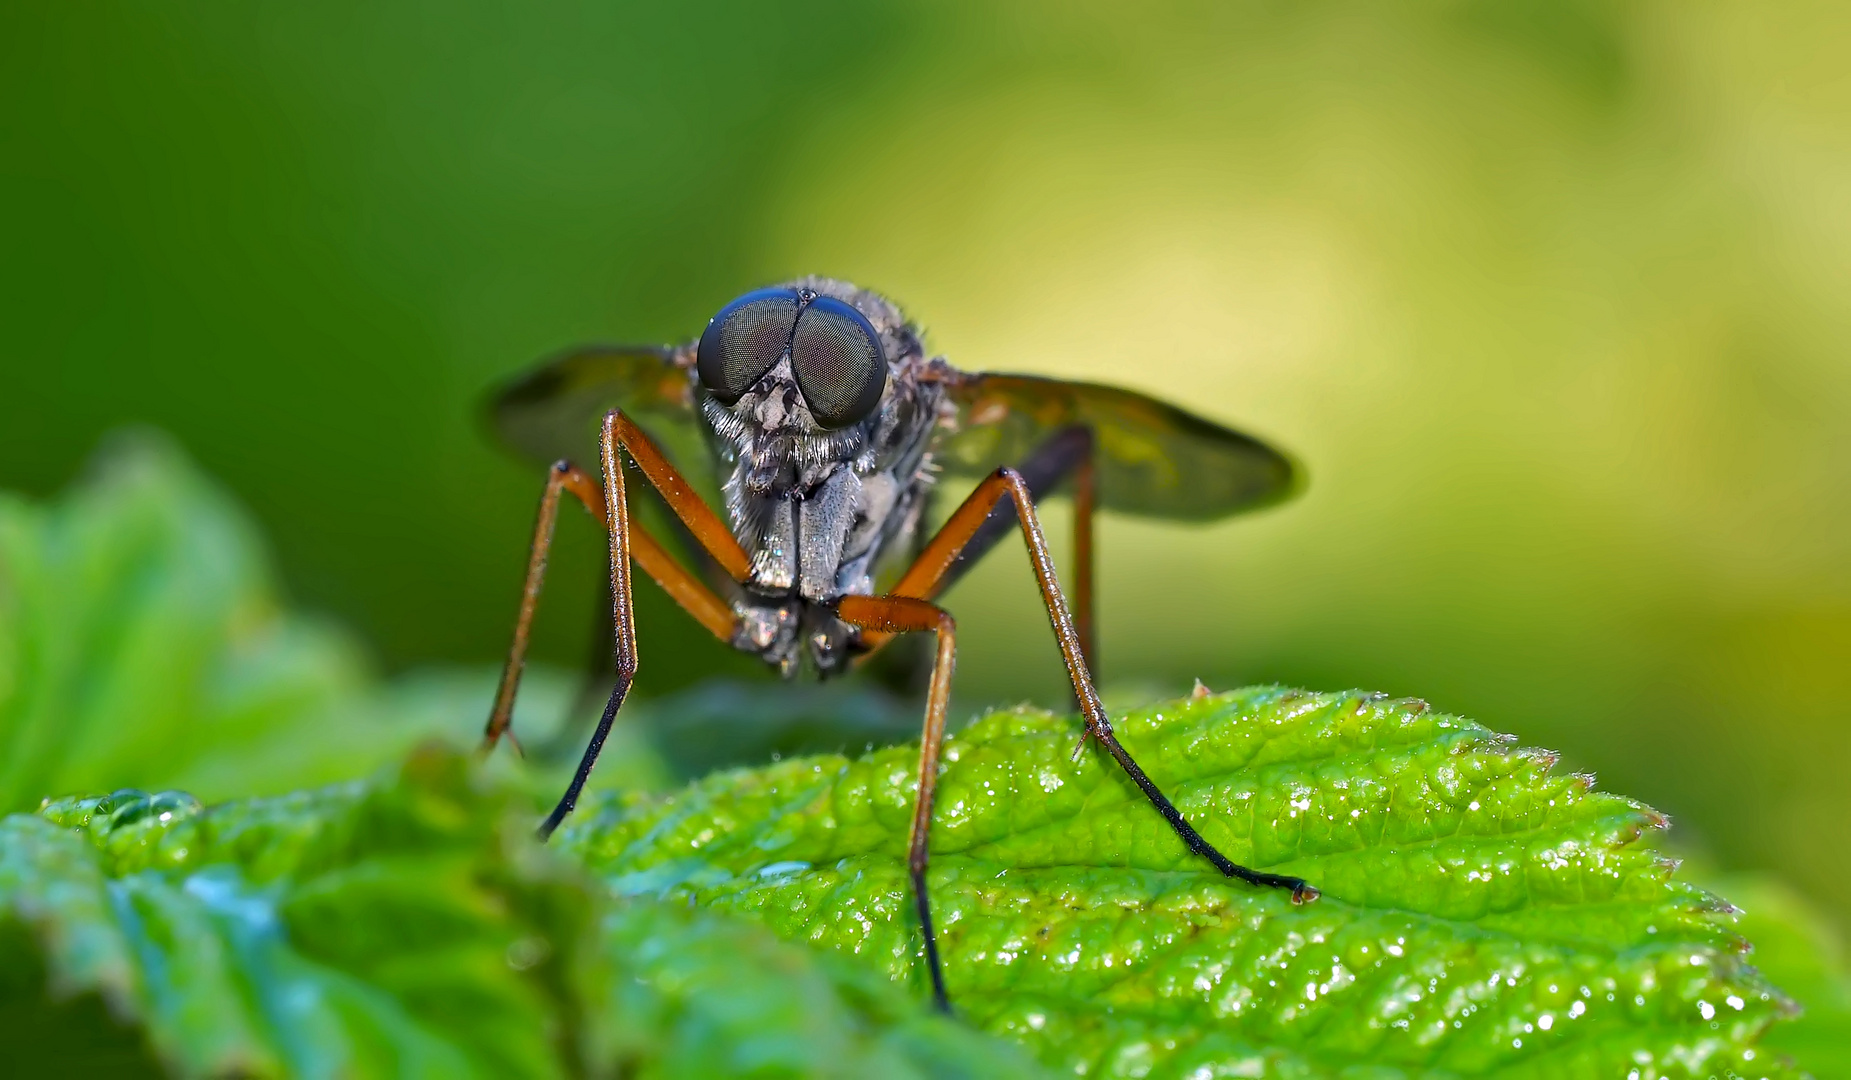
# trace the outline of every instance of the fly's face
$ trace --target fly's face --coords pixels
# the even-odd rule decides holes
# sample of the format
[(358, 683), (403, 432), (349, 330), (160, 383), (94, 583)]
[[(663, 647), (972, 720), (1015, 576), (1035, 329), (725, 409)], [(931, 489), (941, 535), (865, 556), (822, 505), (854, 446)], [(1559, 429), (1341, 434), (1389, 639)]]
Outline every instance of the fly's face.
[(851, 463), (866, 450), (872, 422), (889, 387), (889, 366), (883, 337), (866, 316), (845, 300), (802, 285), (754, 291), (734, 300), (713, 317), (697, 347), (697, 374), (708, 395), (702, 410), (712, 428), (733, 450), (739, 465), (737, 480), (742, 494), (749, 499), (804, 498), (844, 464)]

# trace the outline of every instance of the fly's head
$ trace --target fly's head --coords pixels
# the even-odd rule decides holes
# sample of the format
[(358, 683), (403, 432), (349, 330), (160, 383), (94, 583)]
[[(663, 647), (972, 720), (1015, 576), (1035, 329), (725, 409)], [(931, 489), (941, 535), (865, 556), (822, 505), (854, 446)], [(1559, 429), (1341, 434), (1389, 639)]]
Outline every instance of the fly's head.
[(712, 319), (698, 342), (696, 370), (705, 393), (702, 414), (736, 464), (734, 480), (743, 499), (802, 499), (842, 467), (871, 466), (879, 426), (891, 414), (896, 382), (905, 382), (921, 351), (917, 335), (892, 304), (875, 294), (830, 279), (812, 278), (748, 293), (729, 303)]

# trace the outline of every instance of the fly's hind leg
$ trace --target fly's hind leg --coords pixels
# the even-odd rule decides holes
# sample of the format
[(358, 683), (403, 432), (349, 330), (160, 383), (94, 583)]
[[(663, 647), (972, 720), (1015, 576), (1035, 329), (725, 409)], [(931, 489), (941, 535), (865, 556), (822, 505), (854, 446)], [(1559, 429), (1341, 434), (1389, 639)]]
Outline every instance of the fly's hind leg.
[(544, 840), (575, 806), (639, 666), (633, 617), (631, 566), (633, 559), (684, 608), (722, 641), (732, 640), (736, 619), (729, 606), (693, 574), (676, 562), (648, 532), (631, 522), (619, 449), (624, 450), (718, 563), (737, 580), (743, 580), (748, 565), (746, 555), (718, 517), (695, 494), (651, 440), (618, 410), (605, 417), (600, 440), (603, 486), (570, 463), (561, 461), (551, 469), (539, 513), (510, 655), (484, 735), (485, 751), (509, 731), (513, 706), (524, 665), (532, 619), (543, 583), (561, 492), (570, 492), (606, 527), (609, 537), (611, 594), (613, 603), (615, 682), (602, 714), (566, 792), (538, 830)]
[(562, 493), (569, 492), (596, 518), (602, 521), (605, 515), (603, 495), (596, 481), (568, 461), (561, 460), (549, 468), (531, 545), (529, 561), (508, 658), (484, 732), (481, 751), (487, 754), (504, 736), (521, 751), (521, 745), (511, 729), (512, 713), (525, 663), (533, 620), (543, 586)]
[[(1210, 861), (1222, 874), (1254, 884), (1291, 890), (1294, 903), (1316, 900), (1319, 891), (1300, 878), (1259, 871), (1234, 863), (1202, 837), (1118, 741), (1092, 681), (1082, 643), (1061, 593), (1052, 558), (1034, 508), (1032, 493), (1020, 473), (1005, 467), (985, 479), (951, 516), (892, 590), (892, 596), (935, 598), (969, 539), (978, 533), (1000, 500), (1012, 498), (1052, 627), (1085, 722), (1085, 738), (1094, 738), (1116, 761), (1192, 852)], [(864, 644), (876, 649), (890, 636), (875, 632), (864, 636)]]

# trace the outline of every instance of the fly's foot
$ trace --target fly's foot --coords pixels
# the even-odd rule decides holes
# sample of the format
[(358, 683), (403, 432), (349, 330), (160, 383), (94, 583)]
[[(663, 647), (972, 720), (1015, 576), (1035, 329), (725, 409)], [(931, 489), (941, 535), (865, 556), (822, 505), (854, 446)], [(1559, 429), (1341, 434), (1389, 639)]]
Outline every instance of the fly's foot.
[(1301, 905), (1313, 902), (1320, 898), (1322, 892), (1301, 878), (1254, 871), (1247, 871), (1242, 868), (1235, 869), (1244, 871), (1232, 876), (1238, 876), (1252, 884), (1290, 890), (1293, 905)]
[(525, 749), (510, 727), (495, 735), (486, 735), (477, 748), (477, 754), (479, 758), (486, 758), (493, 752), (499, 741), (505, 740), (512, 748), (517, 757), (526, 758)]
[(788, 677), (794, 674), (798, 666), (801, 628), (799, 612), (791, 605), (778, 603), (755, 603), (748, 599), (733, 604), (737, 623), (731, 644), (736, 648), (756, 655)]

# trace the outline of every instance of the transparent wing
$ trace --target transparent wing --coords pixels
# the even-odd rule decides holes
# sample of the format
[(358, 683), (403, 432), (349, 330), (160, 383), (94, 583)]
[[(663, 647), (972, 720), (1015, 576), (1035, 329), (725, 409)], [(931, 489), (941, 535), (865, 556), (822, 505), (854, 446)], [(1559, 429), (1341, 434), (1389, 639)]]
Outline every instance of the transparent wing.
[(679, 467), (698, 480), (708, 480), (714, 470), (706, 464), (707, 444), (695, 410), (690, 350), (658, 346), (593, 345), (573, 349), (553, 357), (503, 389), (490, 404), (492, 429), (507, 446), (538, 464), (567, 459), (595, 473), (598, 466), (598, 433), (603, 416), (613, 408), (622, 408), (659, 443)]
[(1079, 424), (1090, 428), (1095, 435), (1099, 505), (1122, 513), (1182, 520), (1210, 521), (1287, 498), (1302, 485), (1302, 472), (1285, 454), (1256, 439), (1147, 396), (1119, 388), (1026, 375), (959, 372), (940, 364), (936, 375), (959, 410), (955, 430), (938, 439), (934, 458), (949, 472), (976, 476), (1021, 461), (1054, 432)]

